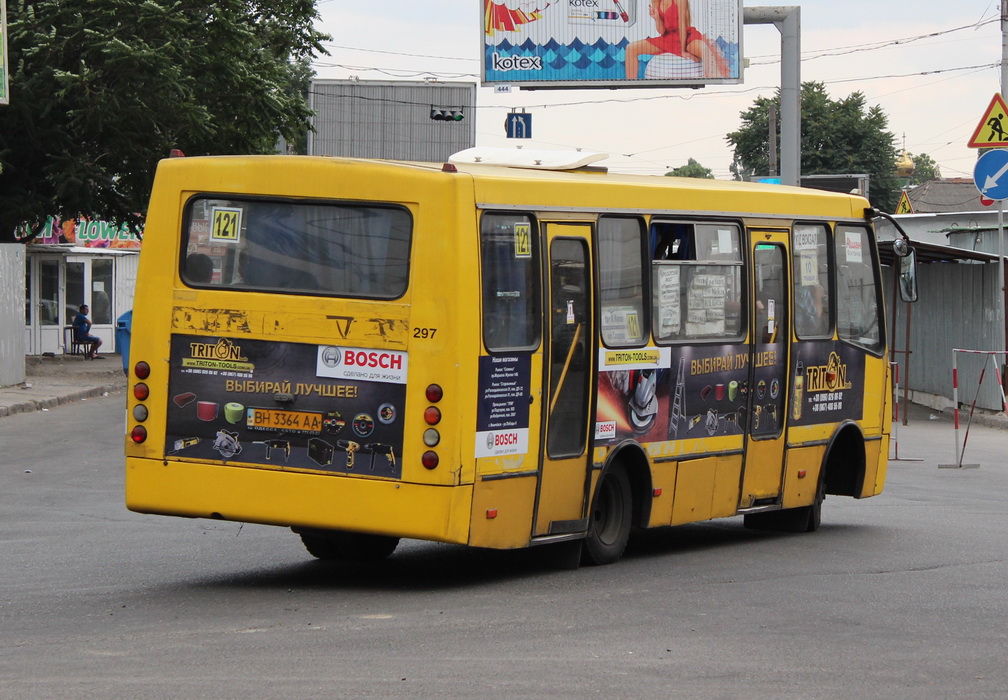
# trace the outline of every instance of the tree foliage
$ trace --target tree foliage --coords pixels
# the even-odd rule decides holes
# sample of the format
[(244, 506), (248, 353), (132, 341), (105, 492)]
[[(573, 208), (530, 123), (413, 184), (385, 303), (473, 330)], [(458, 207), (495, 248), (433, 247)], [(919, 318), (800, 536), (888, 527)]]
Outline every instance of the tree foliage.
[(16, 225), (37, 226), (52, 214), (64, 217), (88, 216), (138, 225), (145, 210), (157, 162), (175, 147), (190, 155), (272, 152), (279, 137), (295, 140), (308, 126), (307, 83), (311, 56), (324, 52), (320, 43), (326, 37), (313, 29), (317, 13), (312, 0), (8, 0), (10, 104), (0, 108), (0, 240), (8, 240)]
[(690, 157), (686, 165), (675, 168), (664, 175), (668, 176), (713, 179), (714, 177), (712, 170), (705, 167), (692, 157)]
[(942, 178), (938, 164), (926, 153), (922, 153), (917, 155), (909, 154), (914, 162), (914, 171), (910, 181), (910, 185), (919, 185), (937, 179)]
[[(870, 175), (870, 197), (872, 204), (886, 211), (892, 211), (898, 201), (900, 191), (895, 169), (896, 155), (894, 135), (888, 131), (888, 119), (879, 106), (867, 107), (863, 93), (855, 92), (842, 99), (834, 100), (829, 97), (822, 82), (805, 82), (801, 91), (801, 175), (866, 173)], [(725, 139), (735, 148), (732, 171), (738, 180), (754, 174), (766, 174), (769, 170), (769, 108), (772, 103), (780, 107), (780, 93), (773, 98), (758, 97), (751, 107), (741, 113), (742, 124), (738, 131), (729, 133)]]

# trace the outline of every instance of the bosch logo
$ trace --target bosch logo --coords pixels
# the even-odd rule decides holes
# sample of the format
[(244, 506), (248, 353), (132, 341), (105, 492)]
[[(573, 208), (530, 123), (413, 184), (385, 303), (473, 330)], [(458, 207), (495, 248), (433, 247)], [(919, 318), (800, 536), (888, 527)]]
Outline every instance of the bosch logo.
[(493, 433), (487, 434), (487, 448), (492, 450), (495, 445), (495, 437)]
[(511, 432), (508, 433), (503, 433), (493, 434), (493, 447), (510, 446), (518, 444), (518, 434)]
[(401, 370), (403, 361), (402, 355), (385, 352), (371, 352), (347, 350), (343, 353), (343, 359), (345, 366), (350, 367), (350, 366), (371, 368), (392, 369)]
[(339, 348), (330, 346), (325, 348), (322, 353), (322, 362), (328, 367), (333, 368), (339, 366), (342, 360), (342, 354)]

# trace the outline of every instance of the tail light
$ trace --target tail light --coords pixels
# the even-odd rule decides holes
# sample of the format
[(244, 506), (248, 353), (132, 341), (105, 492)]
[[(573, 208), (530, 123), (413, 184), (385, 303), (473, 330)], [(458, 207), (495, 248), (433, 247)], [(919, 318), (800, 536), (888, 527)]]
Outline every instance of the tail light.
[[(427, 406), (424, 412), (424, 422), (431, 426), (439, 424), (442, 419), (442, 413), (438, 406)], [(440, 402), (443, 397), (443, 388), (438, 384), (432, 383), (425, 389), (425, 396), (428, 401), (433, 404)], [(421, 463), (427, 470), (434, 470), (439, 464), (439, 455), (432, 450), (428, 450), (421, 456)], [(425, 446), (434, 447), (440, 443), (440, 435), (437, 429), (429, 428), (424, 431), (422, 438)]]
[[(133, 385), (132, 392), (134, 398), (140, 402), (146, 401), (150, 395), (149, 385), (144, 381), (139, 381)], [(133, 369), (135, 377), (141, 380), (149, 379), (151, 372), (150, 365), (144, 361), (137, 361)], [(139, 403), (132, 409), (132, 417), (138, 424), (146, 421), (149, 415), (148, 407), (144, 403)], [(130, 432), (130, 438), (134, 443), (139, 444), (145, 442), (148, 436), (146, 428), (142, 425), (135, 425)]]

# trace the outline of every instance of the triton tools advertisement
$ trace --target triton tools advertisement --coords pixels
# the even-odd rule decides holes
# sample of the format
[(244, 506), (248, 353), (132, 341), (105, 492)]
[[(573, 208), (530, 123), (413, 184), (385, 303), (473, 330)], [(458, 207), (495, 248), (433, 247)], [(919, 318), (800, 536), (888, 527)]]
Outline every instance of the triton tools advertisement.
[(833, 340), (801, 343), (792, 347), (789, 390), (785, 385), (785, 371), (779, 345), (756, 345), (754, 353), (745, 345), (716, 345), (685, 347), (657, 347), (628, 350), (601, 349), (599, 353), (599, 386), (595, 440), (602, 444), (630, 437), (644, 443), (739, 434), (774, 435), (785, 425), (795, 426), (838, 422), (845, 419), (860, 420), (863, 412), (864, 351)]
[(176, 335), (172, 337), (165, 453), (178, 457), (244, 463), (276, 469), (308, 470), (400, 478), (408, 357), (405, 352), (217, 337)]

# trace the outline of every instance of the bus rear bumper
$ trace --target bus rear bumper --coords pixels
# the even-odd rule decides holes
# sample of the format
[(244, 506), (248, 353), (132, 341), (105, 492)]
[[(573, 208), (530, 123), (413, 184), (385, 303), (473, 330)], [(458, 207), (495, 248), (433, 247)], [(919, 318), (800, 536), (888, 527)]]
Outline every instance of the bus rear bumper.
[(126, 507), (136, 512), (276, 525), (281, 526), (346, 530), (462, 544), (468, 543), (472, 493), (472, 485), (447, 487), (336, 475), (289, 472), (194, 462), (173, 462), (166, 465), (163, 461), (140, 458), (127, 458), (125, 480)]

